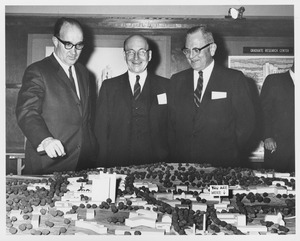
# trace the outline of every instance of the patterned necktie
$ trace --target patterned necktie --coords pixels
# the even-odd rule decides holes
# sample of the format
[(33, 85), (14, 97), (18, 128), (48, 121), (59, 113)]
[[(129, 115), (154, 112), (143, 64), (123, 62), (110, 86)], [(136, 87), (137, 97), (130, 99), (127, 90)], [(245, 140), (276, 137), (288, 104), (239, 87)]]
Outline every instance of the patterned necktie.
[(71, 65), (69, 68), (69, 79), (71, 83), (73, 90), (76, 92), (75, 82), (73, 77), (72, 72)]
[(196, 106), (199, 107), (200, 105), (201, 96), (202, 92), (203, 84), (203, 72), (201, 71), (199, 71), (199, 76), (196, 90), (194, 92), (194, 101)]
[(140, 95), (141, 91), (141, 87), (139, 82), (140, 76), (138, 75), (136, 75), (136, 81), (134, 87), (134, 99), (137, 100)]

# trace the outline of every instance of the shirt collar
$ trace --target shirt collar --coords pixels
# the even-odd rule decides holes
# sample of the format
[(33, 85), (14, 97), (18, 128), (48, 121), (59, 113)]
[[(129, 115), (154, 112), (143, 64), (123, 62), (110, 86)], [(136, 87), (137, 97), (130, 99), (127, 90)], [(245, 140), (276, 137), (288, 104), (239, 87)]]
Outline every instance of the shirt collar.
[(295, 81), (295, 73), (291, 70), (289, 70), (290, 75), (293, 81), (294, 83)]
[(140, 76), (140, 80), (142, 80), (146, 79), (147, 73), (147, 69), (146, 69), (141, 73), (134, 73), (128, 70), (129, 78), (130, 80), (134, 80), (134, 81), (136, 80), (136, 76), (138, 75)]
[(130, 72), (128, 69), (128, 72), (129, 80), (132, 92), (133, 94), (134, 92), (134, 85), (136, 81), (136, 76), (138, 75), (140, 76), (139, 83), (141, 87), (141, 91), (143, 90), (143, 86), (144, 86), (147, 75), (147, 69), (141, 73), (136, 73)]
[(56, 59), (61, 66), (67, 74), (68, 76), (68, 70), (70, 66), (67, 65), (62, 62), (56, 54), (54, 51), (53, 54)]
[[(205, 79), (207, 79), (208, 80), (212, 72), (214, 65), (215, 61), (214, 63), (214, 59), (206, 68), (202, 70), (204, 78)], [(194, 76), (198, 76), (200, 74), (197, 72), (200, 72), (195, 70), (194, 71)]]

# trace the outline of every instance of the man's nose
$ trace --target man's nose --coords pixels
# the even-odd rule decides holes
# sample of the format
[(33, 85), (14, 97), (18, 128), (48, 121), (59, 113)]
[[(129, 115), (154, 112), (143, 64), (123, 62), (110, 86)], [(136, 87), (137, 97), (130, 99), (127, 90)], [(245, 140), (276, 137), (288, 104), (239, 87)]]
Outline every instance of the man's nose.
[(191, 50), (188, 55), (188, 58), (191, 59), (192, 59), (196, 56), (198, 55), (194, 52), (196, 51)]
[(139, 59), (139, 55), (138, 52), (135, 52), (134, 55), (134, 59)]
[(75, 47), (74, 45), (73, 48), (69, 51), (73, 54), (76, 54), (77, 52), (76, 48)]

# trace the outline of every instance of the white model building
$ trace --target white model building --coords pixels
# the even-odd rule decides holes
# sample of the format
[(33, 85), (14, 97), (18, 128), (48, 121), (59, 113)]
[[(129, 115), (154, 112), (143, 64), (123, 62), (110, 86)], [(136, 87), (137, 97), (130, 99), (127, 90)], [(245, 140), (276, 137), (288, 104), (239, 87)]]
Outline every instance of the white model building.
[(280, 212), (276, 215), (268, 215), (270, 214), (265, 215), (264, 221), (267, 221), (265, 222), (269, 221), (275, 223), (273, 224), (278, 224), (284, 226), (285, 226), (285, 222), (284, 222), (282, 214)]
[(190, 194), (186, 194), (183, 192), (180, 194), (173, 194), (173, 199), (178, 199), (176, 198), (183, 199), (189, 199), (193, 201), (196, 201), (196, 197), (192, 197), (194, 196)]
[(75, 227), (83, 228), (92, 230), (93, 231), (100, 234), (107, 234), (107, 232), (108, 228), (103, 225), (98, 224), (97, 222), (93, 222), (81, 220), (75, 220)]
[(237, 226), (238, 229), (242, 232), (246, 234), (248, 233), (250, 234), (254, 234), (267, 233), (268, 230), (266, 226), (260, 225), (249, 225), (245, 226)]
[(207, 205), (206, 203), (198, 202), (194, 202), (193, 200), (191, 209), (195, 211), (199, 210), (200, 211), (204, 211), (204, 213), (207, 209)]
[(180, 190), (179, 189), (183, 191), (188, 191), (188, 186), (186, 185), (177, 185), (176, 187), (176, 191)]
[(132, 228), (140, 226), (150, 227), (151, 228), (155, 228), (156, 226), (156, 218), (148, 217), (144, 215), (140, 215), (135, 217), (125, 219), (125, 225), (130, 227)]
[(40, 215), (35, 214), (33, 215), (32, 215), (31, 219), (31, 223), (33, 228), (38, 228), (40, 225)]
[(135, 182), (133, 183), (134, 187), (139, 188), (143, 187), (144, 185), (144, 187), (149, 189), (150, 193), (152, 191), (156, 191), (156, 192), (158, 191), (158, 187), (157, 184), (155, 184), (147, 182)]
[(230, 224), (237, 226), (246, 226), (246, 215), (242, 214), (234, 213), (217, 213), (217, 217), (222, 221), (224, 221)]
[(226, 203), (216, 203), (215, 205), (214, 203), (214, 208), (215, 208), (217, 212), (221, 212), (223, 210), (227, 210), (228, 208), (228, 204)]
[(173, 192), (168, 192), (170, 193), (155, 193), (154, 196), (157, 200), (162, 200), (164, 199), (173, 200), (174, 198)]
[(94, 175), (92, 179), (91, 196), (91, 200), (94, 201), (105, 201), (109, 198), (111, 199), (114, 204), (116, 197), (116, 193), (117, 177), (116, 173), (111, 174), (100, 172), (100, 174), (98, 175)]
[(210, 195), (209, 191), (208, 193), (201, 193), (198, 195), (201, 199), (205, 199), (211, 201), (219, 201), (219, 199), (221, 198)]

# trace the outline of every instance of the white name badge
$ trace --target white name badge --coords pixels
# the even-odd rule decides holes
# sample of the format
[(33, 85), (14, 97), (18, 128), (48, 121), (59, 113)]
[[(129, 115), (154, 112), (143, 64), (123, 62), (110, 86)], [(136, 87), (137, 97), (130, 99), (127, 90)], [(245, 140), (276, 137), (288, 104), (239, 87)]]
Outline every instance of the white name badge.
[(227, 98), (227, 92), (213, 91), (212, 92), (211, 98), (214, 99), (220, 99)]
[(158, 103), (160, 105), (168, 104), (167, 103), (167, 98), (166, 93), (161, 94), (157, 95)]

